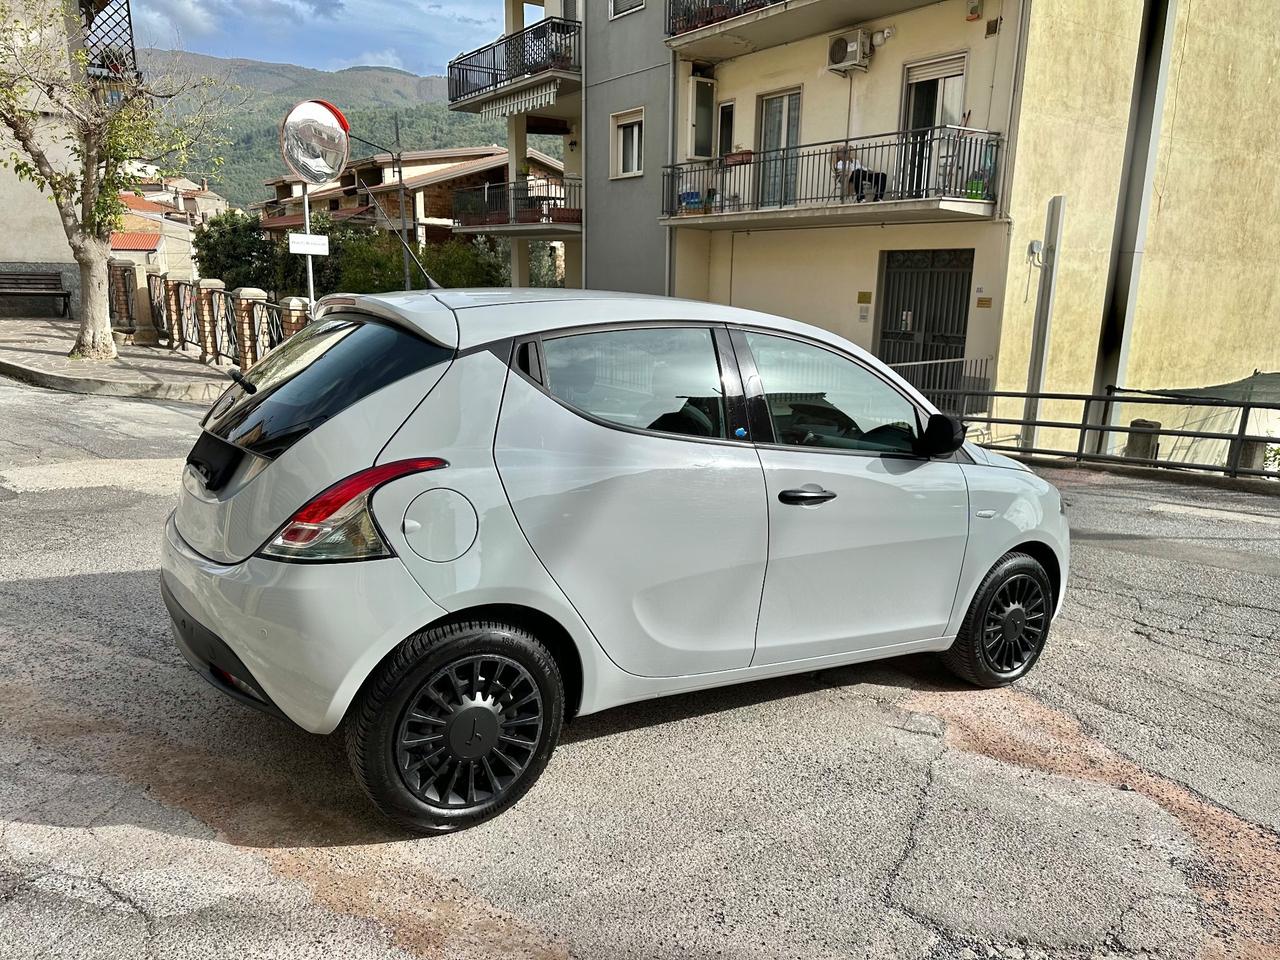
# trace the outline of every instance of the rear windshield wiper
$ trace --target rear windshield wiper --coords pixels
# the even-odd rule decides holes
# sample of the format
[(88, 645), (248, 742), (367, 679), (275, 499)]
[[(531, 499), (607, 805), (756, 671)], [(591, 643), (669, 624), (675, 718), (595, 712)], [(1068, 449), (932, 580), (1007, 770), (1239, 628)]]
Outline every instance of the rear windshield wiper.
[(243, 375), (239, 369), (233, 367), (228, 369), (228, 376), (240, 386), (249, 395), (256, 393), (258, 388)]

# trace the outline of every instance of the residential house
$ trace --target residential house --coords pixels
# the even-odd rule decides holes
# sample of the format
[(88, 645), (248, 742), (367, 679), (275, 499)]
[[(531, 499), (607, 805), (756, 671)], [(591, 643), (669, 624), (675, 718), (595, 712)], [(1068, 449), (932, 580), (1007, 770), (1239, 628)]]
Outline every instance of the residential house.
[[(401, 156), (407, 225), (411, 238), (418, 244), (451, 238), (455, 223), (455, 195), (476, 190), (482, 197), (503, 181), (509, 163), (506, 148), (498, 146), (405, 151)], [(337, 181), (309, 188), (309, 197), (312, 213), (325, 213), (332, 221), (373, 227), (393, 233), (401, 231), (400, 202), (401, 183), (393, 155), (382, 153), (350, 162)], [(288, 175), (266, 183), (275, 189), (276, 197), (252, 208), (261, 213), (263, 229), (271, 233), (282, 234), (302, 229), (303, 218), (301, 181)], [(561, 162), (531, 148), (525, 152), (524, 166), (530, 178), (545, 180), (561, 176)]]
[(194, 230), (190, 214), (172, 205), (126, 192), (119, 197), (126, 207), (121, 230), (112, 234), (111, 243), (112, 257), (157, 267), (159, 271), (177, 279), (197, 279), (199, 275), (195, 262), (192, 239)]
[[(510, 241), (512, 286), (528, 286), (530, 241), (547, 240), (563, 243), (565, 286), (582, 287), (582, 114), (583, 92), (582, 5), (576, 0), (544, 0), (527, 4), (519, 0), (503, 0), (506, 33), (495, 41), (454, 59), (448, 66), (449, 108), (507, 122), (507, 169), (503, 180), (457, 190), (453, 202), (456, 233), (507, 237)], [(563, 166), (553, 171), (551, 164), (534, 165), (535, 152), (527, 149), (527, 137), (532, 134), (559, 136), (563, 144)], [(542, 6), (544, 16), (531, 24), (525, 23), (525, 6)]]
[(170, 177), (149, 176), (141, 182), (140, 189), (143, 195), (157, 201), (170, 204), (188, 215), (193, 225), (205, 224), (212, 218), (230, 209), (229, 200), (210, 189), (207, 178), (201, 178), (198, 183), (184, 176)]

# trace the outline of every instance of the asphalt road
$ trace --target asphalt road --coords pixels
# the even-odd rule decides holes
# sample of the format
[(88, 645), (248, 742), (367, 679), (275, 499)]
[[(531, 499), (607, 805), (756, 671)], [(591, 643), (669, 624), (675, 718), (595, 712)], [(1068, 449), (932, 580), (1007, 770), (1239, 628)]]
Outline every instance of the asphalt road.
[(980, 693), (951, 682), (929, 658), (914, 658), (657, 701), (575, 721), (539, 784), (507, 815), (448, 838), (410, 839), (384, 826), (352, 784), (337, 738), (315, 738), (223, 698), (187, 669), (172, 645), (156, 581), (159, 536), (200, 411), (179, 405), (61, 395), (0, 383), (0, 957), (682, 957), (1047, 957), (1274, 958), (1280, 955), (1280, 680), (1280, 498), (1077, 471), (1052, 472), (1068, 500), (1076, 547), (1068, 602), (1037, 671), (1014, 689)]

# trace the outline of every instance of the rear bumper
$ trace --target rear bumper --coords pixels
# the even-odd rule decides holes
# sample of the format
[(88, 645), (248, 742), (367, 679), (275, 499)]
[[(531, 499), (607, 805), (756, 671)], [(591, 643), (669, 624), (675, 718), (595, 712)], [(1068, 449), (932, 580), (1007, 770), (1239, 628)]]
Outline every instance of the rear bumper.
[[(175, 641), (191, 665), (223, 692), (270, 712), (278, 712), (309, 732), (325, 734), (336, 728), (362, 683), (387, 653), (412, 633), (446, 613), (429, 599), (398, 558), (348, 563), (297, 564), (254, 557), (235, 565), (218, 564), (198, 555), (182, 540), (170, 516), (162, 546), (161, 589), (174, 621)], [(237, 689), (219, 674), (219, 670), (247, 684), (252, 694)]]
[(190, 666), (213, 686), (228, 696), (275, 716), (284, 717), (283, 713), (270, 699), (261, 685), (229, 646), (196, 619), (177, 602), (162, 575), (161, 580), (161, 593), (171, 618), (175, 643)]

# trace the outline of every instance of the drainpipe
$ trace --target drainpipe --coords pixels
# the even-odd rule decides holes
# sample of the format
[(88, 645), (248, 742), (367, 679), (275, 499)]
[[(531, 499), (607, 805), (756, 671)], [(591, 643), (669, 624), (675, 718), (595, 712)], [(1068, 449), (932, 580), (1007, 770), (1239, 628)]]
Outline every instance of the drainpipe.
[[(679, 78), (678, 55), (673, 49), (670, 53), (670, 64), (668, 90), (668, 108), (669, 114), (668, 137), (668, 165), (674, 165), (676, 161), (678, 133), (677, 100), (677, 87)], [(675, 229), (667, 225), (664, 229), (665, 257), (666, 257), (664, 282), (666, 296), (674, 295), (674, 284), (676, 245)], [(659, 204), (665, 204), (666, 196), (660, 186), (659, 195)], [(658, 182), (663, 184), (663, 178), (659, 177)]]
[[(1092, 391), (1101, 395), (1108, 386), (1124, 386), (1137, 307), (1139, 285), (1167, 85), (1178, 0), (1145, 0), (1137, 53), (1122, 174), (1120, 201), (1117, 208)], [(1089, 421), (1096, 425), (1115, 426), (1119, 412), (1116, 405), (1104, 404), (1105, 409), (1090, 412)], [(1096, 453), (1110, 452), (1115, 434), (1091, 432), (1087, 448)]]

